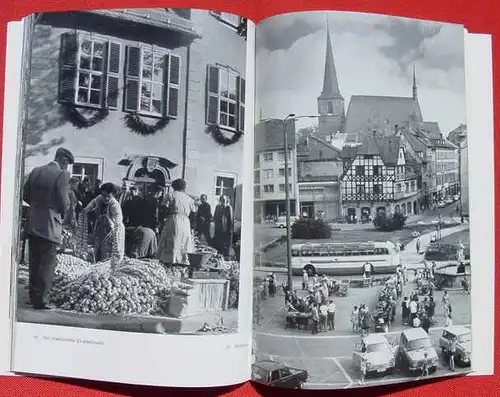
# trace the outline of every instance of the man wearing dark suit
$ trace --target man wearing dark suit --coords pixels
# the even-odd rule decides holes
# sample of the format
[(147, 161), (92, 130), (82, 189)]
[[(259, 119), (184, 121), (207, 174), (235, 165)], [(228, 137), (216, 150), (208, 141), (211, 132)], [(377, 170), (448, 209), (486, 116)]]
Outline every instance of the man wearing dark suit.
[(46, 165), (35, 168), (30, 174), (24, 188), (23, 199), (30, 205), (27, 223), (27, 231), (29, 242), (29, 290), (30, 300), (34, 308), (38, 310), (48, 309), (47, 301), (49, 292), (51, 288), (56, 264), (57, 247), (61, 242), (63, 217), (67, 210), (69, 203), (69, 184), (70, 176), (67, 170), (68, 165), (74, 163), (74, 156), (70, 151), (64, 148), (58, 148), (54, 160)]

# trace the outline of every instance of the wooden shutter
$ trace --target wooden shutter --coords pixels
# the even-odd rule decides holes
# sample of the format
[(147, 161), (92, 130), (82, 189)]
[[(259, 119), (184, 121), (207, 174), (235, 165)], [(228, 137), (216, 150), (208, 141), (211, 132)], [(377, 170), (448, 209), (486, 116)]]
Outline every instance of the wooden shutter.
[(141, 49), (138, 47), (128, 47), (127, 50), (126, 86), (125, 101), (125, 111), (139, 111), (139, 93), (140, 95), (139, 79), (141, 71)]
[(60, 102), (69, 103), (74, 103), (75, 99), (77, 66), (78, 46), (78, 37), (76, 33), (66, 33), (61, 35), (60, 53), (59, 60), (59, 76), (58, 97)]
[(206, 116), (206, 120), (207, 124), (219, 124), (219, 68), (214, 66), (208, 65), (207, 74), (207, 93)]
[(107, 51), (107, 61), (106, 96), (106, 107), (112, 109), (117, 109), (118, 105), (119, 81), (121, 47), (120, 43), (110, 42), (109, 41)]
[(245, 119), (245, 106), (246, 84), (246, 80), (241, 77), (237, 77), (238, 100), (238, 130), (240, 131), (244, 131)]
[(169, 58), (169, 62), (165, 66), (168, 71), (167, 73), (168, 77), (168, 83), (165, 88), (168, 92), (167, 93), (166, 116), (174, 118), (178, 117), (179, 103), (180, 70), (181, 62), (180, 56), (171, 54), (165, 58)]

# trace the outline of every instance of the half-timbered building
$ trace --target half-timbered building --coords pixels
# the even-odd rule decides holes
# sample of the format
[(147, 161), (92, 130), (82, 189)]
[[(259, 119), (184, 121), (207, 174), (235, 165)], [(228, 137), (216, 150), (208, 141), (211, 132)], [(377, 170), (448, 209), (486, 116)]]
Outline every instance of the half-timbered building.
[(406, 215), (410, 215), (417, 212), (417, 176), (409, 162), (400, 136), (385, 137), (374, 133), (375, 134), (365, 136), (361, 145), (344, 147), (341, 153), (343, 161), (343, 173), (341, 179), (342, 212), (349, 222), (369, 222), (374, 218), (378, 211), (389, 213), (399, 212)]

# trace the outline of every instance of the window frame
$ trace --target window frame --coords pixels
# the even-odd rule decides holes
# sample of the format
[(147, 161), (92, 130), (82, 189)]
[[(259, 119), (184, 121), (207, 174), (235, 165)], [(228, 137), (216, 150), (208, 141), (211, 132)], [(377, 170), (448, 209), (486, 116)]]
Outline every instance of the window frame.
[[(123, 111), (127, 113), (132, 113), (147, 117), (162, 119), (175, 119), (179, 117), (180, 97), (178, 94), (177, 98), (177, 115), (170, 114), (169, 110), (171, 89), (177, 90), (179, 94), (182, 77), (182, 56), (165, 49), (140, 43), (136, 45), (126, 45), (126, 59), (124, 67), (125, 72), (123, 78), (126, 89), (124, 100)], [(150, 107), (153, 102), (153, 85), (162, 85), (161, 103), (162, 113), (141, 110), (142, 90), (143, 83), (149, 83), (151, 87)], [(129, 81), (136, 81), (138, 86), (137, 99), (137, 109), (128, 108), (127, 100), (128, 96), (128, 85)], [(138, 76), (131, 76), (129, 72), (130, 64), (129, 62), (131, 49), (138, 49), (140, 52), (139, 59)], [(153, 79), (155, 57), (159, 57), (163, 58), (163, 78), (161, 83)], [(143, 77), (145, 51), (150, 51), (152, 55), (152, 72), (150, 80)], [(171, 78), (172, 66), (172, 58), (178, 58), (178, 71), (177, 82), (172, 82)]]
[[(210, 11), (211, 14), (226, 25), (231, 27), (235, 29), (235, 30), (239, 27), (241, 23), (243, 18), (240, 16), (231, 13), (219, 11)], [(238, 23), (236, 23), (228, 18), (226, 16), (230, 15), (233, 17), (237, 18)]]
[[(75, 157), (74, 162), (73, 164), (69, 164), (68, 167), (68, 171), (71, 177), (75, 176), (74, 172), (73, 174), (73, 169), (74, 165), (80, 165), (78, 164), (87, 165), (97, 165), (97, 178), (101, 180), (102, 181), (103, 180), (104, 158), (96, 157)], [(80, 176), (82, 175), (77, 175)]]
[[(231, 179), (233, 180), (233, 188), (232, 186), (233, 192), (233, 194), (238, 184), (238, 175), (234, 173), (220, 172), (216, 171), (214, 177), (214, 187), (213, 191), (216, 198), (219, 198), (222, 194), (226, 194), (222, 192), (219, 194), (217, 194), (217, 190), (220, 186), (217, 184), (217, 180), (220, 176), (220, 178)], [(234, 197), (232, 195), (228, 195), (231, 201), (232, 206)], [(222, 189), (224, 189), (224, 187), (222, 184)]]

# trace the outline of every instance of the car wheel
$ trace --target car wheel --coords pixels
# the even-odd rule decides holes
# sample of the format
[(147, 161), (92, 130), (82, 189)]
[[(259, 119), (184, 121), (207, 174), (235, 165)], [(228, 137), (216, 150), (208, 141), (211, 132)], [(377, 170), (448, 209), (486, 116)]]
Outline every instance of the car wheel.
[(304, 268), (304, 269), (308, 275), (309, 276), (314, 276), (316, 273), (316, 269), (311, 265), (306, 265)]

